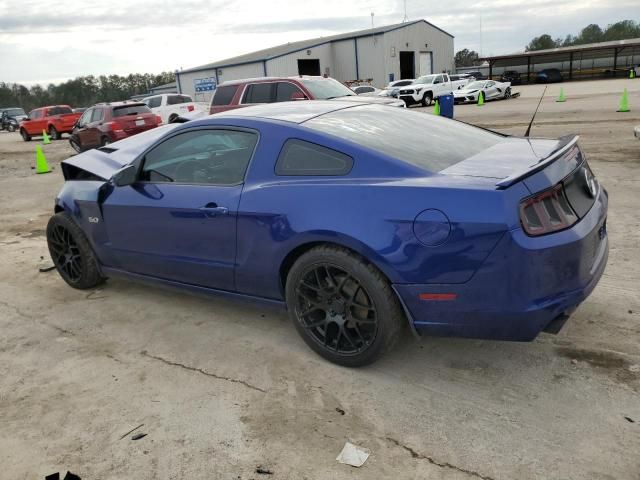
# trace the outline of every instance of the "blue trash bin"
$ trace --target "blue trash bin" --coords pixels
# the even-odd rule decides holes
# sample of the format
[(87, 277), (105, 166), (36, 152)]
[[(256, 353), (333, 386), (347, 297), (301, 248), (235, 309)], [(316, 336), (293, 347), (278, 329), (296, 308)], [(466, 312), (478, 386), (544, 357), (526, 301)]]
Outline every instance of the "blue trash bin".
[(454, 115), (454, 98), (453, 94), (449, 94), (445, 95), (442, 95), (438, 97), (439, 104), (440, 108), (440, 115), (452, 119)]

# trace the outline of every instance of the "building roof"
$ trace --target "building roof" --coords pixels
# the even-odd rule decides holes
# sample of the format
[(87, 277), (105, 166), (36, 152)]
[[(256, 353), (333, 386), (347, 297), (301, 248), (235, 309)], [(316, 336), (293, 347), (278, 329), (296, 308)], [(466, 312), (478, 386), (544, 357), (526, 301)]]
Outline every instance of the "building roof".
[(640, 48), (640, 38), (602, 42), (549, 49), (521, 52), (517, 52), (510, 54), (484, 57), (480, 60), (485, 60), (495, 65), (506, 64), (508, 60), (525, 59), (535, 57), (557, 57), (560, 59), (564, 58), (568, 59), (570, 53), (579, 53), (583, 54), (583, 58), (594, 58), (606, 50), (618, 50), (618, 53), (624, 53), (620, 51), (629, 48), (633, 49)]
[(177, 84), (175, 81), (169, 83), (153, 87), (149, 90), (158, 90), (163, 89), (176, 88)]
[(338, 41), (370, 36), (385, 33), (420, 23), (424, 23), (432, 27), (453, 38), (453, 35), (426, 21), (421, 19), (415, 21), (395, 24), (329, 36), (316, 38), (284, 44), (215, 62), (201, 66), (183, 70), (178, 73), (194, 72), (218, 68), (223, 68), (269, 60), (300, 51), (312, 48), (328, 43)]

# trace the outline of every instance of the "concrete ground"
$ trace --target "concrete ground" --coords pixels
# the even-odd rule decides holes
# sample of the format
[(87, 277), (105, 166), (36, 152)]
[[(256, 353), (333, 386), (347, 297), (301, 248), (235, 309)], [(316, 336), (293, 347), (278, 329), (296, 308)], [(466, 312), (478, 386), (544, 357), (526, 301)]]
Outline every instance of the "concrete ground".
[[(352, 370), (326, 363), (305, 346), (283, 312), (114, 280), (91, 292), (69, 288), (55, 272), (39, 273), (38, 266), (50, 264), (43, 230), (63, 181), (58, 163), (73, 153), (65, 140), (44, 147), (54, 173), (36, 176), (33, 170), (35, 142), (23, 143), (17, 134), (0, 133), (0, 466), (2, 479), (32, 479), (69, 470), (86, 479), (385, 479), (640, 479), (640, 196), (640, 141), (633, 138), (632, 127), (640, 122), (640, 80), (563, 83), (568, 102), (554, 103), (559, 85), (549, 86), (532, 134), (551, 137), (577, 132), (594, 172), (610, 192), (609, 232), (611, 249), (608, 268), (598, 287), (557, 336), (543, 334), (531, 344), (439, 338), (416, 340), (407, 334), (396, 350), (371, 367)], [(525, 86), (519, 99), (456, 107), (457, 118), (509, 133), (523, 134), (543, 86)], [(359, 470), (334, 460), (347, 440), (371, 450), (371, 456)], [(632, 113), (616, 113), (620, 91), (626, 86), (630, 90)], [(143, 439), (134, 440), (126, 433), (142, 424)]]

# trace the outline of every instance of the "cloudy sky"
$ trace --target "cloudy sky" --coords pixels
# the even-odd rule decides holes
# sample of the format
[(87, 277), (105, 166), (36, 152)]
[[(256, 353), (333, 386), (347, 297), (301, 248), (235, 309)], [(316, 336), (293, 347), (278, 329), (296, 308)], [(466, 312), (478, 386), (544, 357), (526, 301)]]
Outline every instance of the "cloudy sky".
[[(367, 28), (371, 25), (370, 13), (375, 12), (375, 26), (402, 22), (404, 15), (403, 0), (114, 0), (46, 0), (0, 0), (0, 81), (30, 84), (56, 82), (83, 75), (142, 73), (192, 67), (282, 43)], [(622, 19), (640, 19), (640, 0), (447, 0), (406, 0), (408, 20), (424, 18), (454, 35), (456, 49), (469, 48), (488, 54), (508, 53), (522, 49), (532, 37), (545, 33), (562, 37), (592, 22), (604, 26)], [(482, 16), (482, 38), (479, 30)]]

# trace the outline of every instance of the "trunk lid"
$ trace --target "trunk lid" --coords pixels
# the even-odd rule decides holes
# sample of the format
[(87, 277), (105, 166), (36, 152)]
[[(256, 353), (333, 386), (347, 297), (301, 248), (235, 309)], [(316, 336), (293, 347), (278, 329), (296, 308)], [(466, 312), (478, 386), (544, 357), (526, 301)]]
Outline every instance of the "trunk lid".
[(532, 193), (551, 187), (559, 182), (573, 172), (582, 161), (582, 154), (577, 146), (578, 136), (571, 135), (557, 139), (537, 139), (508, 137), (495, 145), (441, 171), (440, 174), (449, 175), (490, 178), (496, 180), (495, 184), (498, 189), (505, 189), (522, 180)]

